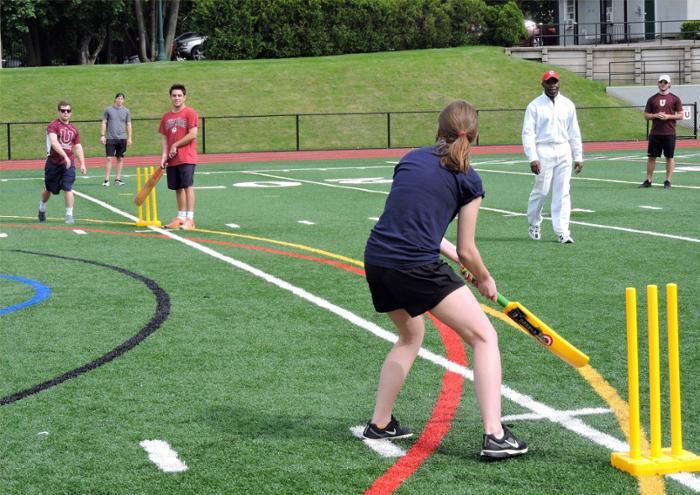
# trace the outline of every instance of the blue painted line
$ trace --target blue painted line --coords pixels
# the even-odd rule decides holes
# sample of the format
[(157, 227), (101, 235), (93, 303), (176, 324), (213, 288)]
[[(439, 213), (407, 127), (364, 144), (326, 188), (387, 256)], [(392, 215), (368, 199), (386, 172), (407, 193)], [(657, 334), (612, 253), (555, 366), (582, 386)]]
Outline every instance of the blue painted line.
[(23, 302), (5, 307), (6, 308), (0, 308), (0, 316), (38, 303), (48, 298), (51, 294), (52, 290), (51, 288), (36, 281), (24, 278), (1, 274), (0, 273), (0, 278), (2, 278), (26, 284), (34, 288), (35, 293), (32, 298)]

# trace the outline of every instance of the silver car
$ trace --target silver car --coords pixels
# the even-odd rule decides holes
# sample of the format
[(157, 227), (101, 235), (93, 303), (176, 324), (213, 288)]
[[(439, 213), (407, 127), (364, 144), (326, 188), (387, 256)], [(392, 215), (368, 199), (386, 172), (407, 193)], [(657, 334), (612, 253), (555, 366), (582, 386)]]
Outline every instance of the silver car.
[(188, 59), (197, 60), (201, 60), (205, 58), (203, 45), (207, 38), (208, 37), (192, 32), (186, 32), (176, 37), (174, 41), (175, 51), (178, 57)]

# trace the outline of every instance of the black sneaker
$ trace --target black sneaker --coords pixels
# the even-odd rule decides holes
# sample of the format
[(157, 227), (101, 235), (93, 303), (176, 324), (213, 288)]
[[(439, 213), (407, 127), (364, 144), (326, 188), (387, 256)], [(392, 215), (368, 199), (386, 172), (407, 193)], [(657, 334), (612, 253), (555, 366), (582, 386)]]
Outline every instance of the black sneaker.
[(396, 439), (412, 437), (413, 433), (411, 429), (400, 425), (397, 419), (392, 414), (390, 423), (384, 428), (380, 428), (376, 425), (368, 422), (363, 432), (363, 437), (369, 439)]
[(671, 187), (671, 182), (667, 180), (665, 180), (663, 184), (664, 189), (670, 189)]
[(644, 181), (644, 182), (640, 184), (639, 188), (649, 188), (652, 186), (651, 181), (647, 180)]
[(123, 186), (125, 183), (120, 179), (115, 179), (115, 184), (118, 186)]
[(507, 427), (503, 424), (503, 429), (504, 433), (502, 438), (498, 439), (489, 434), (484, 434), (482, 449), (480, 455), (483, 460), (501, 460), (519, 456), (528, 452), (528, 447), (526, 443), (517, 439)]
[(39, 222), (45, 222), (46, 220), (46, 212), (44, 211), (38, 211), (38, 215), (37, 215)]

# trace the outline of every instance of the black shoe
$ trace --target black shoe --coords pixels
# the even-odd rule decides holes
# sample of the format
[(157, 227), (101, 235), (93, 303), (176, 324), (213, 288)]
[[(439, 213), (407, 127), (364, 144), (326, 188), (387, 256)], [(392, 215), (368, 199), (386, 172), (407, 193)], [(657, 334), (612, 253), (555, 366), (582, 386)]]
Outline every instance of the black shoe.
[(115, 184), (118, 186), (123, 186), (125, 183), (120, 179), (115, 179)]
[(39, 222), (45, 222), (46, 220), (46, 212), (42, 211), (38, 211), (38, 215), (37, 215)]
[(665, 180), (663, 184), (664, 189), (670, 189), (671, 187), (671, 182), (667, 180)]
[(651, 181), (647, 180), (644, 181), (644, 182), (640, 184), (639, 188), (650, 188), (652, 184), (651, 185)]
[(397, 419), (392, 414), (390, 423), (384, 428), (380, 428), (376, 425), (368, 422), (363, 432), (364, 438), (371, 439), (396, 439), (412, 437), (413, 433), (411, 429), (400, 425)]
[(519, 456), (528, 452), (528, 447), (526, 443), (517, 439), (507, 427), (503, 424), (503, 429), (504, 433), (502, 438), (498, 439), (489, 434), (484, 434), (482, 449), (480, 455), (483, 460), (501, 460)]

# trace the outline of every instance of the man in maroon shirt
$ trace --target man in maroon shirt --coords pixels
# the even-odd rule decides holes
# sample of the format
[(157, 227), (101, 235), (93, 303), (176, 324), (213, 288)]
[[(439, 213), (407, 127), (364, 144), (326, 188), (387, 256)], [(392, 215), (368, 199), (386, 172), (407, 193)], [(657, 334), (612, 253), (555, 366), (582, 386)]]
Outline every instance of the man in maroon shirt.
[(652, 125), (648, 141), (648, 154), (646, 180), (638, 187), (643, 188), (649, 188), (652, 184), (652, 178), (656, 164), (656, 159), (661, 156), (662, 150), (666, 161), (666, 175), (663, 188), (669, 189), (674, 168), (674, 155), (676, 139), (676, 120), (683, 119), (683, 110), (680, 98), (670, 92), (671, 80), (669, 75), (663, 74), (658, 79), (659, 92), (648, 99), (645, 109), (645, 120), (652, 120)]
[(66, 211), (65, 222), (69, 224), (74, 224), (73, 213), (74, 196), (72, 190), (76, 175), (75, 171), (74, 154), (78, 157), (81, 173), (86, 175), (86, 169), (84, 155), (77, 128), (70, 123), (72, 108), (70, 103), (62, 100), (58, 105), (58, 117), (48, 125), (46, 137), (47, 155), (44, 173), (44, 189), (41, 193), (38, 214), (38, 220), (42, 222), (46, 221), (46, 206), (51, 194), (57, 195), (64, 190)]
[(175, 191), (178, 210), (177, 216), (165, 227), (189, 230), (195, 228), (194, 219), (195, 195), (193, 185), (197, 156), (196, 139), (198, 131), (198, 115), (196, 111), (185, 104), (187, 98), (185, 85), (173, 84), (170, 89), (171, 110), (163, 115), (159, 129), (161, 137), (161, 167), (166, 168), (168, 188)]

